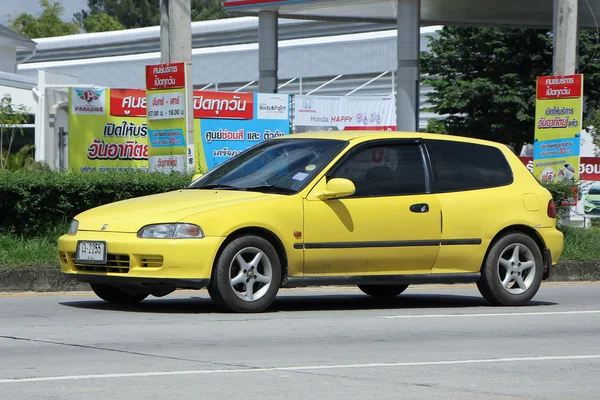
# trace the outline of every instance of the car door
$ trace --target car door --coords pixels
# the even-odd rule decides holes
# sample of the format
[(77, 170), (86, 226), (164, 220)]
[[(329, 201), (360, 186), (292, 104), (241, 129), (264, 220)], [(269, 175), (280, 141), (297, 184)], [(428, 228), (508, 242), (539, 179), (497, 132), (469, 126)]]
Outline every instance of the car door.
[(506, 226), (506, 222), (519, 216), (519, 210), (523, 208), (522, 191), (511, 190), (508, 186), (513, 182), (512, 170), (506, 158), (500, 150), (492, 146), (449, 140), (438, 140), (428, 139), (424, 141), (431, 163), (432, 189), (438, 198), (442, 209), (442, 232), (440, 252), (432, 270), (434, 274), (472, 273), (479, 272), (488, 248), (493, 237)]
[[(429, 274), (438, 254), (441, 234), (440, 207), (438, 198), (429, 192), (424, 153), (420, 143), (414, 140), (385, 140), (359, 145), (339, 161), (316, 185), (304, 201), (304, 226), (305, 276), (353, 276), (379, 274)], [(328, 179), (345, 178), (355, 183), (356, 191), (352, 196), (338, 199), (322, 200), (316, 196), (323, 191)]]

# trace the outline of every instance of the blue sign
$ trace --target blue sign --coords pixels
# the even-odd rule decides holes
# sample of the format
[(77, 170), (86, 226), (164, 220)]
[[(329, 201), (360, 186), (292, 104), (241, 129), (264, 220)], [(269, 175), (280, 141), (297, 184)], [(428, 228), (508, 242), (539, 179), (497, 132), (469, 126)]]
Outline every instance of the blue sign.
[(538, 141), (534, 142), (534, 159), (545, 159), (565, 157), (578, 156), (580, 155), (580, 137), (576, 137), (577, 138), (560, 139), (544, 141)]
[(251, 147), (265, 140), (289, 134), (289, 120), (236, 120), (214, 119), (201, 119), (200, 124), (201, 138), (207, 164), (209, 170), (226, 161), (230, 158)]
[(165, 147), (176, 147), (185, 146), (186, 144), (185, 138), (182, 129), (176, 129), (154, 130), (148, 130), (149, 139), (149, 143), (150, 147), (156, 148)]

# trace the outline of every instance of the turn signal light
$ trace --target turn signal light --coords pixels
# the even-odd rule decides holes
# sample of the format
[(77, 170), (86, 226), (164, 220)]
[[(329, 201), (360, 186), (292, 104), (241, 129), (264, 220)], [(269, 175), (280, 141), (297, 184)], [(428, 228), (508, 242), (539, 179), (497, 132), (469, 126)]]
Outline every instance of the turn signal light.
[(549, 218), (556, 218), (557, 216), (557, 212), (555, 203), (553, 199), (551, 199), (548, 204), (547, 213)]

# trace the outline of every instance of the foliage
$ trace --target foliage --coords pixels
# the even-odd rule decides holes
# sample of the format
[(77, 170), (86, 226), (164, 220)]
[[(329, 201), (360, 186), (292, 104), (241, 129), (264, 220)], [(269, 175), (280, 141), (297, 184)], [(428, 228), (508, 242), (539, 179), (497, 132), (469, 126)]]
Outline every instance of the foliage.
[(57, 268), (58, 263), (57, 258), (57, 243), (58, 237), (65, 233), (67, 229), (67, 224), (61, 224), (33, 237), (26, 237), (12, 233), (4, 233), (0, 232), (0, 269), (11, 268), (42, 268), (46, 267)]
[(52, 3), (48, 0), (40, 0), (40, 5), (42, 9), (42, 13), (37, 18), (29, 13), (23, 13), (16, 17), (11, 23), (10, 27), (15, 31), (30, 38), (40, 38), (69, 35), (79, 33), (79, 26), (74, 23), (65, 22), (61, 20), (61, 16), (64, 12), (64, 8), (59, 1)]
[(590, 134), (591, 134), (592, 140), (594, 146), (594, 156), (600, 156), (600, 109), (596, 109), (588, 114), (588, 117), (585, 124), (588, 128), (587, 129)]
[(589, 228), (581, 228), (565, 226), (561, 226), (560, 229), (564, 235), (564, 250), (559, 260), (560, 261), (570, 260), (575, 261), (598, 261), (600, 258), (600, 229), (595, 227)]
[(24, 105), (13, 104), (11, 95), (7, 94), (0, 99), (0, 170), (11, 168), (14, 163), (18, 164), (22, 157), (26, 157), (22, 152), (17, 155), (11, 155), (12, 145), (15, 137), (18, 133), (22, 135), (23, 131), (20, 125), (26, 123), (29, 111)]
[[(84, 10), (74, 15), (74, 19), (89, 32), (94, 32), (155, 26), (160, 24), (160, 0), (88, 0), (88, 10)], [(191, 0), (191, 17), (192, 21), (197, 21), (219, 19), (228, 17), (223, 8), (221, 0)]]
[(0, 156), (3, 162), (3, 169), (11, 171), (19, 170), (24, 169), (30, 170), (36, 168), (33, 151), (35, 147), (34, 145), (26, 145), (13, 154), (9, 154), (7, 150), (2, 149), (2, 153)]
[(105, 14), (92, 14), (85, 18), (82, 23), (84, 30), (89, 33), (102, 32), (121, 30), (125, 29), (125, 28), (116, 17)]
[[(524, 143), (533, 143), (535, 104), (536, 76), (552, 74), (552, 38), (550, 32), (531, 29), (512, 29), (461, 27), (446, 26), (439, 31), (439, 38), (431, 39), (429, 52), (422, 53), (421, 68), (426, 75), (424, 82), (436, 90), (428, 96), (432, 106), (430, 110), (441, 115), (450, 115), (442, 121), (445, 129), (450, 134), (488, 139), (512, 145), (519, 155)], [(584, 85), (588, 107), (595, 108), (600, 100), (600, 62), (592, 56), (596, 48), (596, 32), (582, 31), (580, 35), (580, 65), (585, 74)]]
[(443, 134), (448, 134), (445, 124), (443, 120), (439, 120), (433, 118), (428, 120), (427, 126), (425, 130), (428, 133)]
[(73, 218), (76, 214), (91, 208), (116, 201), (183, 188), (191, 183), (191, 177), (187, 175), (137, 172), (138, 173), (67, 173), (38, 170), (36, 171), (0, 171), (0, 230), (11, 231), (26, 235), (37, 234)]
[(192, 21), (197, 21), (214, 20), (227, 18), (228, 16), (222, 5), (222, 0), (192, 0), (191, 9), (192, 7), (192, 16), (191, 14)]
[(577, 195), (577, 189), (579, 186), (577, 182), (542, 182), (541, 184), (548, 190), (549, 190), (554, 200), (557, 210), (559, 220), (563, 217), (569, 215), (570, 211), (570, 207), (566, 206), (563, 206), (563, 204), (567, 204), (573, 198), (574, 194)]

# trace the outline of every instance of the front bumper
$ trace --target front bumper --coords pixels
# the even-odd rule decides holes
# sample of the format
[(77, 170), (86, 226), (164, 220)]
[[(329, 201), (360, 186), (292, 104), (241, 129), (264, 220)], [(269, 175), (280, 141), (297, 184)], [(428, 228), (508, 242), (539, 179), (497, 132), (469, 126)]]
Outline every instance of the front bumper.
[[(180, 288), (197, 288), (206, 287), (210, 279), (214, 261), (219, 249), (225, 238), (217, 237), (206, 237), (202, 239), (141, 239), (134, 233), (93, 232), (81, 231), (76, 235), (64, 235), (58, 239), (58, 254), (62, 273), (73, 277), (81, 282), (110, 284), (116, 286), (164, 286)], [(107, 263), (100, 265), (77, 264), (74, 258), (78, 240), (106, 241)]]

